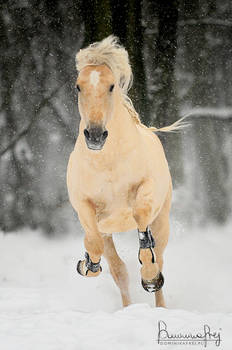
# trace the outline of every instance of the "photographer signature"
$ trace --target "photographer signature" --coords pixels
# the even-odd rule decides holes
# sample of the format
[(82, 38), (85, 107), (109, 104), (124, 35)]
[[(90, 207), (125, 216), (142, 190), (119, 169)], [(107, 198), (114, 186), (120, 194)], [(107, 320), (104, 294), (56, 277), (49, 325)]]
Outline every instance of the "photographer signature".
[(211, 332), (210, 326), (206, 324), (203, 327), (203, 333), (199, 332), (195, 334), (189, 333), (184, 334), (180, 333), (176, 334), (170, 334), (168, 330), (167, 325), (164, 321), (160, 320), (158, 323), (158, 344), (162, 344), (162, 342), (172, 341), (185, 342), (190, 342), (197, 341), (203, 343), (205, 348), (210, 340), (210, 342), (215, 342), (215, 346), (219, 346), (221, 342), (221, 337), (220, 332)]

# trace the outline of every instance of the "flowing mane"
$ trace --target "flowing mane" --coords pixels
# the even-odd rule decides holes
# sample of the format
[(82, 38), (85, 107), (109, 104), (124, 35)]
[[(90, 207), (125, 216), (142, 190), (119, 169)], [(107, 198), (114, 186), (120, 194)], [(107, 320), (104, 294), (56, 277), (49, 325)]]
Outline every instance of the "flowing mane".
[(106, 64), (112, 71), (118, 83), (124, 94), (126, 94), (131, 86), (133, 77), (127, 51), (118, 43), (118, 38), (112, 35), (99, 42), (96, 42), (90, 45), (86, 48), (82, 49), (77, 53), (76, 58), (76, 65), (78, 72), (82, 69), (87, 65), (99, 65)]
[[(128, 91), (132, 85), (133, 80), (133, 76), (131, 66), (129, 60), (128, 53), (124, 47), (120, 45), (116, 36), (111, 35), (101, 41), (91, 44), (87, 47), (79, 51), (76, 56), (76, 67), (78, 72), (86, 66), (89, 65), (100, 65), (104, 64), (108, 66), (112, 71), (121, 90), (123, 101), (123, 103), (127, 109), (133, 120), (142, 127), (147, 128), (140, 120), (139, 116), (135, 109), (131, 100), (128, 95)], [(169, 126), (164, 127), (159, 129), (155, 127), (151, 127), (147, 129), (149, 129), (154, 132), (160, 131), (164, 132), (168, 132), (180, 129), (185, 126), (181, 121), (185, 118), (181, 118), (181, 119)]]

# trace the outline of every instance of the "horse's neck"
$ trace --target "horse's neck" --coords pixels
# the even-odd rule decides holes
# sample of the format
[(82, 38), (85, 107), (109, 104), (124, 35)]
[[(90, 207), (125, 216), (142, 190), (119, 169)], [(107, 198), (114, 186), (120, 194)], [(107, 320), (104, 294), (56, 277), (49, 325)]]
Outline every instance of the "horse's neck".
[(114, 114), (109, 122), (107, 126), (109, 137), (112, 136), (112, 141), (114, 140), (128, 143), (134, 139), (137, 133), (136, 125), (134, 121), (127, 108), (125, 107), (124, 102), (122, 98), (118, 98), (115, 102), (115, 105)]

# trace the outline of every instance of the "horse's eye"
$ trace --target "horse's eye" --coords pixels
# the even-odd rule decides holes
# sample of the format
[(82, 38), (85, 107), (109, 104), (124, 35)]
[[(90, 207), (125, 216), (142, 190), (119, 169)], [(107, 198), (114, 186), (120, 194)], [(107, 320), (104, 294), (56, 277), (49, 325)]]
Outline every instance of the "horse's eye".
[(80, 87), (77, 83), (76, 87), (79, 92), (81, 91)]
[(114, 88), (114, 84), (110, 85), (109, 91), (112, 92)]

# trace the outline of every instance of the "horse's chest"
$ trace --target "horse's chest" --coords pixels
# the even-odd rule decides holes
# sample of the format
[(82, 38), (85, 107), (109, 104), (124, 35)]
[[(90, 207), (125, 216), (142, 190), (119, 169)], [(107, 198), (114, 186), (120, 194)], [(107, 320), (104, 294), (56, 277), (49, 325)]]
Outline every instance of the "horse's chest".
[(134, 165), (132, 166), (131, 162), (118, 163), (117, 165), (108, 166), (103, 169), (88, 169), (88, 185), (86, 188), (87, 196), (97, 203), (103, 203), (107, 206), (118, 206), (120, 202), (120, 204), (130, 202), (136, 187), (141, 180), (142, 176), (142, 172), (137, 169)]
[(137, 227), (132, 214), (132, 209), (136, 196), (137, 191), (139, 184), (139, 177), (131, 172), (129, 166), (128, 169), (117, 169), (117, 171), (106, 171), (95, 180), (95, 186), (90, 189), (89, 187), (89, 196), (95, 205), (97, 222), (100, 232), (106, 232), (108, 233), (125, 231)]

